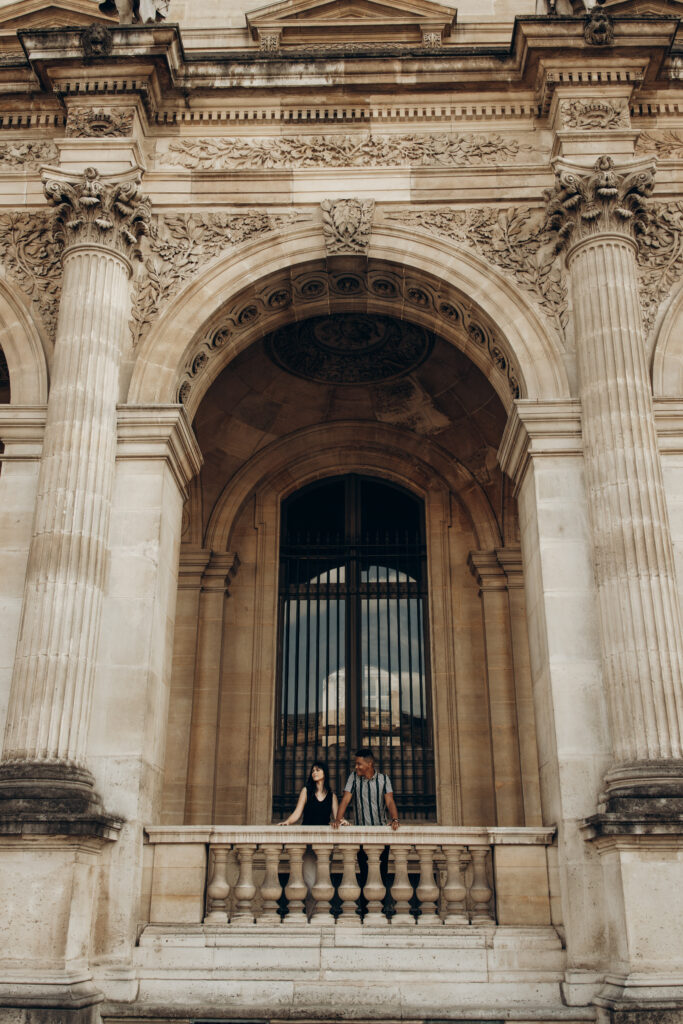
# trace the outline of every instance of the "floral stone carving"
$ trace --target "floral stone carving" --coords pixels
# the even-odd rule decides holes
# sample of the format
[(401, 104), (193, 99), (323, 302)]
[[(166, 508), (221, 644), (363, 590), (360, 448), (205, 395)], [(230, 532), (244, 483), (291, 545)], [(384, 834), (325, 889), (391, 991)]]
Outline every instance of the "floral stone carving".
[(242, 214), (218, 213), (199, 213), (156, 216), (150, 224), (143, 257), (143, 266), (136, 279), (133, 294), (131, 329), (133, 345), (137, 345), (148, 332), (163, 306), (207, 263), (225, 251), (262, 234), (279, 230), (285, 225), (300, 219), (298, 214), (275, 215), (257, 212)]
[(567, 288), (554, 239), (548, 230), (543, 212), (523, 207), (514, 207), (504, 210), (485, 208), (464, 210), (447, 207), (429, 210), (403, 211), (388, 215), (389, 219), (433, 232), (470, 247), (514, 278), (536, 301), (544, 312), (555, 324), (561, 337), (567, 320)]
[(17, 170), (36, 171), (45, 164), (56, 161), (58, 157), (58, 149), (52, 142), (18, 141), (4, 141), (0, 143), (0, 170)]
[(375, 204), (373, 200), (350, 199), (324, 200), (321, 204), (323, 223), (323, 233), (328, 254), (364, 254), (369, 246)]
[(31, 300), (34, 311), (42, 322), (48, 334), (54, 339), (61, 289), (61, 249), (53, 237), (53, 215), (46, 210), (33, 213), (0, 213), (0, 259), (7, 275)]
[(672, 288), (683, 275), (683, 202), (652, 203), (647, 228), (638, 235), (638, 266), (640, 282), (640, 297), (645, 329), (648, 333), (654, 325), (660, 306), (670, 293)]
[(288, 136), (250, 139), (228, 138), (185, 139), (172, 141), (167, 152), (160, 156), (160, 164), (200, 170), (211, 170), (241, 168), (370, 167), (495, 165), (516, 159), (521, 152), (533, 148), (521, 144), (517, 138), (506, 135), (489, 136), (479, 133), (385, 136), (369, 135), (364, 132), (346, 136), (332, 135)]
[(570, 242), (574, 244), (587, 237), (607, 232), (617, 232), (635, 237), (645, 229), (648, 223), (647, 200), (654, 187), (654, 164), (643, 161), (619, 171), (610, 157), (604, 156), (597, 160), (592, 171), (587, 174), (566, 165), (558, 165), (555, 190), (548, 193), (548, 228), (557, 234), (557, 249), (563, 249)]
[(65, 133), (67, 137), (113, 137), (130, 135), (133, 125), (133, 112), (125, 109), (94, 110), (90, 108), (76, 108), (70, 110), (67, 119)]
[(45, 176), (44, 189), (47, 200), (57, 208), (55, 220), (55, 239), (65, 247), (75, 244), (91, 243), (104, 245), (126, 257), (139, 256), (139, 238), (147, 232), (151, 214), (149, 199), (142, 198), (140, 174), (118, 179), (102, 178), (96, 168), (87, 168), (79, 179)]

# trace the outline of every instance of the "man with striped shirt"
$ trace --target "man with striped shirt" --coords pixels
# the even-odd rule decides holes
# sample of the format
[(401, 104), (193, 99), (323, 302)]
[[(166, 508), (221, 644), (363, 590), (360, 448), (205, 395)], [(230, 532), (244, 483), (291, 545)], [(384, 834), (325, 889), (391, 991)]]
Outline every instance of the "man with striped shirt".
[(357, 751), (355, 759), (355, 771), (351, 773), (346, 783), (344, 795), (339, 805), (337, 816), (331, 827), (337, 828), (341, 825), (348, 805), (353, 800), (355, 824), (360, 826), (387, 825), (387, 810), (391, 827), (395, 831), (399, 825), (397, 810), (393, 795), (393, 788), (389, 777), (375, 770), (373, 751), (369, 748), (363, 748)]

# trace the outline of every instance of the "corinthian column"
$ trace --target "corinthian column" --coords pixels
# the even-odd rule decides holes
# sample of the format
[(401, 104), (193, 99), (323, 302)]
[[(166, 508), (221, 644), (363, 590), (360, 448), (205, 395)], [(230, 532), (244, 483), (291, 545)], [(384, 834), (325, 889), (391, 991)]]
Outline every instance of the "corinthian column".
[(92, 804), (92, 778), (84, 764), (108, 545), (108, 533), (116, 447), (116, 411), (120, 354), (129, 311), (130, 259), (149, 219), (149, 203), (140, 197), (140, 176), (135, 170), (115, 179), (90, 168), (78, 179), (55, 172), (44, 180), (46, 198), (56, 207), (55, 232), (63, 245), (63, 283), (36, 507), (0, 773), (0, 799), (70, 797), (75, 808)]
[(601, 157), (590, 172), (558, 163), (556, 191), (550, 196), (549, 223), (559, 234), (559, 246), (564, 247), (571, 280), (581, 403), (585, 469), (592, 525), (593, 556), (599, 600), (604, 678), (611, 721), (614, 762), (605, 779), (609, 807), (619, 809), (621, 798), (683, 795), (683, 643), (672, 550), (645, 353), (635, 256), (637, 233), (648, 230), (647, 198), (653, 189), (653, 165), (645, 160), (618, 169), (609, 157)]

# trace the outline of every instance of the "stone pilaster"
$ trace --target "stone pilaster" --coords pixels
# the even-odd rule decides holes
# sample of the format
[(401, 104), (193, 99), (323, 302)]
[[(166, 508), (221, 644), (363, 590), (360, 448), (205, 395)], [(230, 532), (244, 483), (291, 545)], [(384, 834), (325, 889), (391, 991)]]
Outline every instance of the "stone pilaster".
[(91, 775), (84, 763), (108, 546), (108, 534), (117, 437), (116, 407), (121, 348), (129, 312), (130, 261), (149, 218), (149, 204), (140, 197), (140, 176), (135, 170), (113, 179), (89, 168), (77, 179), (55, 170), (45, 177), (46, 199), (56, 207), (55, 234), (63, 246), (63, 281), (34, 525), (29, 555), (0, 775), (0, 799), (6, 816), (25, 809), (27, 797), (42, 806), (44, 828), (50, 829), (50, 814), (40, 801), (59, 800), (59, 814), (98, 812)]
[(651, 798), (683, 797), (683, 642), (670, 536), (643, 338), (635, 258), (637, 233), (649, 230), (646, 201), (653, 187), (653, 165), (647, 160), (617, 168), (609, 157), (600, 157), (591, 172), (558, 163), (557, 184), (549, 204), (549, 225), (558, 232), (560, 246), (566, 249), (572, 289), (581, 402), (586, 481), (592, 525), (593, 557), (599, 601), (604, 679), (611, 724), (614, 762), (606, 777), (607, 810), (632, 813), (655, 808)]

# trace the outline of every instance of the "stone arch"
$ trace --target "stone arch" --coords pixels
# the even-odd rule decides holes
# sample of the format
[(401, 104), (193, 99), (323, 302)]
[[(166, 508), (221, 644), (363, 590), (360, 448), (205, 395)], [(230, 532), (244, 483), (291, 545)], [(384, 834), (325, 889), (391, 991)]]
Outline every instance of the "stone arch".
[[(405, 317), (429, 326), (464, 351), (483, 370), (509, 411), (515, 398), (548, 399), (569, 397), (570, 389), (558, 345), (531, 304), (516, 286), (474, 253), (445, 239), (391, 224), (375, 228), (367, 256), (368, 264), (390, 264), (415, 275), (442, 282), (463, 300), (476, 317), (476, 328), (498, 334), (487, 346), (486, 358), (477, 344), (467, 345), (462, 323), (450, 327), (445, 318), (438, 319), (431, 310), (404, 309)], [(327, 266), (320, 230), (310, 224), (291, 231), (286, 237), (270, 234), (218, 259), (184, 287), (150, 331), (138, 355), (128, 392), (129, 404), (150, 404), (176, 402), (182, 374), (194, 361), (227, 304), (257, 282), (265, 282), (306, 263)], [(221, 349), (187, 407), (190, 414), (198, 407), (203, 394), (227, 363), (254, 340), (284, 321), (282, 311), (275, 310), (271, 316), (249, 325)], [(516, 394), (505, 372), (499, 372), (501, 362), (513, 364), (519, 387)]]
[(307, 428), (270, 445), (257, 454), (231, 479), (214, 507), (206, 532), (205, 547), (216, 552), (230, 549), (232, 528), (246, 502), (267, 483), (269, 493), (280, 500), (314, 480), (340, 473), (367, 471), (398, 483), (423, 498), (436, 486), (457, 495), (470, 520), (479, 547), (489, 549), (499, 546), (502, 541), (494, 513), (484, 492), (469, 470), (433, 442), (384, 424), (370, 424), (359, 434), (358, 423), (335, 423)]
[(0, 346), (4, 354), (9, 373), (12, 405), (40, 405), (47, 403), (48, 387), (48, 364), (41, 336), (21, 296), (0, 278)]
[(652, 356), (652, 383), (654, 398), (670, 397), (683, 398), (683, 341), (680, 326), (683, 321), (683, 282), (681, 282), (671, 296), (659, 321), (658, 328), (655, 335)]

